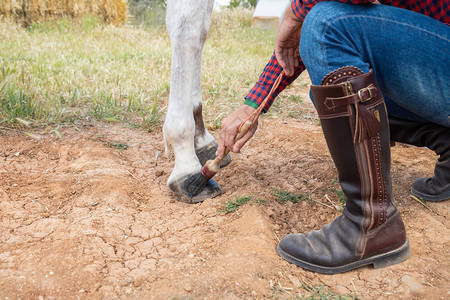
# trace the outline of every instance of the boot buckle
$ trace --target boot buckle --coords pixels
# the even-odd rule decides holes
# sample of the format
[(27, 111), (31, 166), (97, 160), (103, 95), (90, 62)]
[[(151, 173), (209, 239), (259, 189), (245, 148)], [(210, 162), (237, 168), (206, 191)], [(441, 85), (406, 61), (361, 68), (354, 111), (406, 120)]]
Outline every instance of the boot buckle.
[[(368, 101), (372, 99), (373, 97), (372, 91), (370, 86), (359, 90), (357, 94), (360, 102), (363, 103)], [(367, 98), (363, 98), (368, 94), (369, 97)]]

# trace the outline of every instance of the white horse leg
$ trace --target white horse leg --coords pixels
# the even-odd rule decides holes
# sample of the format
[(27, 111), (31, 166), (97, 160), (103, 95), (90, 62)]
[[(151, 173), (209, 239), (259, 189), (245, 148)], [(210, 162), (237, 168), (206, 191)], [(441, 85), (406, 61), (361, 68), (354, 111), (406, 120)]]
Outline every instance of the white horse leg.
[[(212, 179), (199, 195), (190, 195), (184, 186), (187, 179), (201, 170), (201, 165), (195, 152), (195, 144), (201, 147), (205, 144), (211, 143), (214, 139), (204, 128), (203, 121), (198, 118), (199, 112), (201, 118), (201, 90), (200, 86), (201, 76), (201, 59), (203, 47), (209, 27), (213, 4), (213, 0), (198, 1), (194, 0), (168, 0), (166, 22), (172, 45), (171, 87), (167, 114), (163, 130), (166, 148), (174, 150), (175, 158), (175, 166), (168, 180), (168, 185), (175, 193), (179, 200), (190, 202), (198, 202), (216, 196), (222, 192), (219, 186)], [(194, 111), (197, 120), (194, 117)]]
[(202, 106), (201, 83), (201, 73), (197, 73), (195, 76), (192, 88), (194, 92), (193, 95), (193, 101), (194, 105), (193, 110), (193, 115), (195, 123), (195, 132), (194, 145), (196, 150), (196, 154), (202, 166), (208, 159), (214, 158), (214, 154), (217, 148), (217, 144), (214, 137), (208, 132), (204, 125), (202, 114)]
[[(205, 165), (206, 161), (215, 158), (215, 153), (218, 146), (216, 140), (207, 130), (204, 125), (202, 114), (202, 105), (201, 82), (201, 73), (199, 72), (194, 74), (193, 87), (192, 85), (193, 95), (193, 113), (195, 124), (195, 136), (194, 140), (195, 150), (197, 156), (202, 166)], [(232, 158), (228, 154), (221, 162), (220, 166), (223, 167), (230, 163)], [(201, 65), (201, 56), (199, 64)]]

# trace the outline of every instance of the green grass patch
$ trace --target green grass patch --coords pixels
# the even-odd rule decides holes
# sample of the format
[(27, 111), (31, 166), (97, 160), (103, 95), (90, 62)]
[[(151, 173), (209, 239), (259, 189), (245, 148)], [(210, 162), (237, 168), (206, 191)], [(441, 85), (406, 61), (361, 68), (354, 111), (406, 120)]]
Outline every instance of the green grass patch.
[(328, 286), (321, 284), (317, 285), (313, 285), (301, 283), (302, 287), (301, 286), (302, 291), (294, 293), (295, 297), (292, 297), (292, 288), (288, 288), (282, 287), (279, 283), (279, 287), (275, 285), (271, 286), (272, 293), (272, 298), (285, 299), (290, 299), (313, 300), (355, 300), (359, 298), (354, 295), (342, 295), (331, 290)]
[(224, 204), (223, 208), (218, 212), (221, 213), (231, 213), (235, 211), (240, 207), (248, 203), (252, 203), (263, 204), (265, 203), (265, 200), (259, 199), (251, 195), (247, 196), (240, 197), (236, 196), (234, 200), (229, 200)]
[(359, 299), (355, 296), (341, 295), (341, 294), (334, 292), (329, 289), (329, 287), (323, 285), (319, 285), (315, 286), (302, 283), (302, 287), (307, 293), (307, 295), (297, 295), (296, 299), (307, 300), (331, 300), (329, 299), (338, 300), (342, 300)]
[(96, 140), (100, 141), (104, 143), (108, 146), (112, 148), (114, 148), (118, 150), (125, 150), (129, 148), (129, 145), (123, 142), (118, 141), (114, 141), (106, 139), (103, 135), (100, 135), (94, 138), (94, 140)]
[(345, 204), (346, 200), (346, 197), (343, 191), (339, 189), (335, 189), (334, 191), (335, 193), (341, 201), (342, 204)]
[(277, 201), (281, 203), (285, 203), (289, 202), (296, 203), (303, 201), (310, 201), (312, 200), (310, 195), (308, 194), (298, 194), (280, 189), (276, 188), (273, 188), (273, 195)]
[(341, 206), (344, 206), (346, 202), (346, 197), (343, 191), (340, 187), (339, 181), (340, 180), (336, 179), (331, 182), (332, 187), (329, 189), (333, 194), (337, 196), (338, 199)]
[(301, 103), (303, 102), (303, 98), (300, 96), (295, 94), (291, 94), (286, 97), (287, 100), (295, 103)]

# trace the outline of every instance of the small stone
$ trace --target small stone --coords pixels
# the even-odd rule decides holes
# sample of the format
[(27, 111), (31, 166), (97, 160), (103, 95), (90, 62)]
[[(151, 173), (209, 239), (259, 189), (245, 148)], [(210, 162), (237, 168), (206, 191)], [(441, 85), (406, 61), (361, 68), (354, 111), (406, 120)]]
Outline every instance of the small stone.
[(192, 291), (192, 287), (189, 285), (185, 286), (184, 288), (187, 292), (191, 292)]
[(147, 278), (147, 276), (140, 276), (142, 277), (137, 277), (134, 281), (134, 285), (135, 287), (139, 287), (146, 282)]
[(149, 276), (148, 271), (141, 269), (135, 269), (126, 275), (129, 276), (135, 287), (138, 287), (145, 283)]
[(156, 260), (154, 259), (148, 259), (144, 261), (139, 265), (139, 268), (145, 270), (149, 270), (153, 271), (156, 270)]
[(127, 260), (124, 265), (126, 265), (124, 266), (130, 269), (134, 269), (138, 267), (141, 261), (138, 259), (133, 259), (131, 260)]
[(156, 237), (151, 240), (153, 243), (153, 247), (155, 247), (161, 244), (163, 241), (161, 237)]
[(143, 255), (147, 255), (155, 251), (155, 250), (153, 246), (153, 242), (152, 240), (149, 240), (145, 241), (136, 245), (136, 247), (140, 250)]
[(423, 285), (422, 285), (415, 280), (415, 279), (410, 276), (406, 275), (404, 275), (401, 280), (404, 283), (407, 285), (411, 293), (415, 293), (419, 291), (419, 290), (423, 288)]
[(288, 277), (291, 282), (295, 288), (299, 288), (303, 286), (302, 285), (299, 279), (296, 277), (292, 275), (288, 275)]
[(157, 168), (155, 171), (155, 177), (159, 177), (164, 175), (165, 172), (164, 169), (160, 168)]

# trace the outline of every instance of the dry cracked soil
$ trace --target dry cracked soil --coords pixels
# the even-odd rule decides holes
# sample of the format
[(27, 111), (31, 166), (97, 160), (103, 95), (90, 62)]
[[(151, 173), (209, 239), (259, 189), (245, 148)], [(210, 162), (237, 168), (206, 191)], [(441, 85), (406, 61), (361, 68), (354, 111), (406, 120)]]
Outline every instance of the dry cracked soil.
[[(392, 167), (393, 195), (404, 220), (411, 245), (411, 257), (405, 262), (383, 269), (364, 268), (338, 275), (322, 275), (303, 270), (280, 259), (274, 250), (279, 239), (289, 232), (304, 232), (319, 228), (339, 215), (337, 204), (341, 201), (336, 173), (319, 125), (310, 122), (263, 118), (257, 133), (239, 154), (233, 155), (231, 164), (219, 172), (215, 178), (226, 192), (221, 196), (193, 205), (176, 202), (166, 183), (173, 166), (173, 157), (165, 156), (161, 130), (147, 132), (117, 124), (91, 123), (60, 130), (61, 137), (36, 131), (31, 135), (17, 129), (0, 129), (0, 299), (264, 299), (271, 298), (288, 299), (311, 296), (315, 288), (328, 295), (348, 295), (366, 299), (448, 299), (450, 295), (449, 282), (449, 207), (448, 203), (428, 203), (428, 208), (411, 198), (409, 188), (414, 179), (432, 174), (436, 156), (430, 150), (399, 145), (392, 147)], [(232, 213), (222, 213), (225, 202), (252, 195), (252, 200)], [(295, 193), (306, 197), (297, 203), (277, 201), (273, 190)]]

